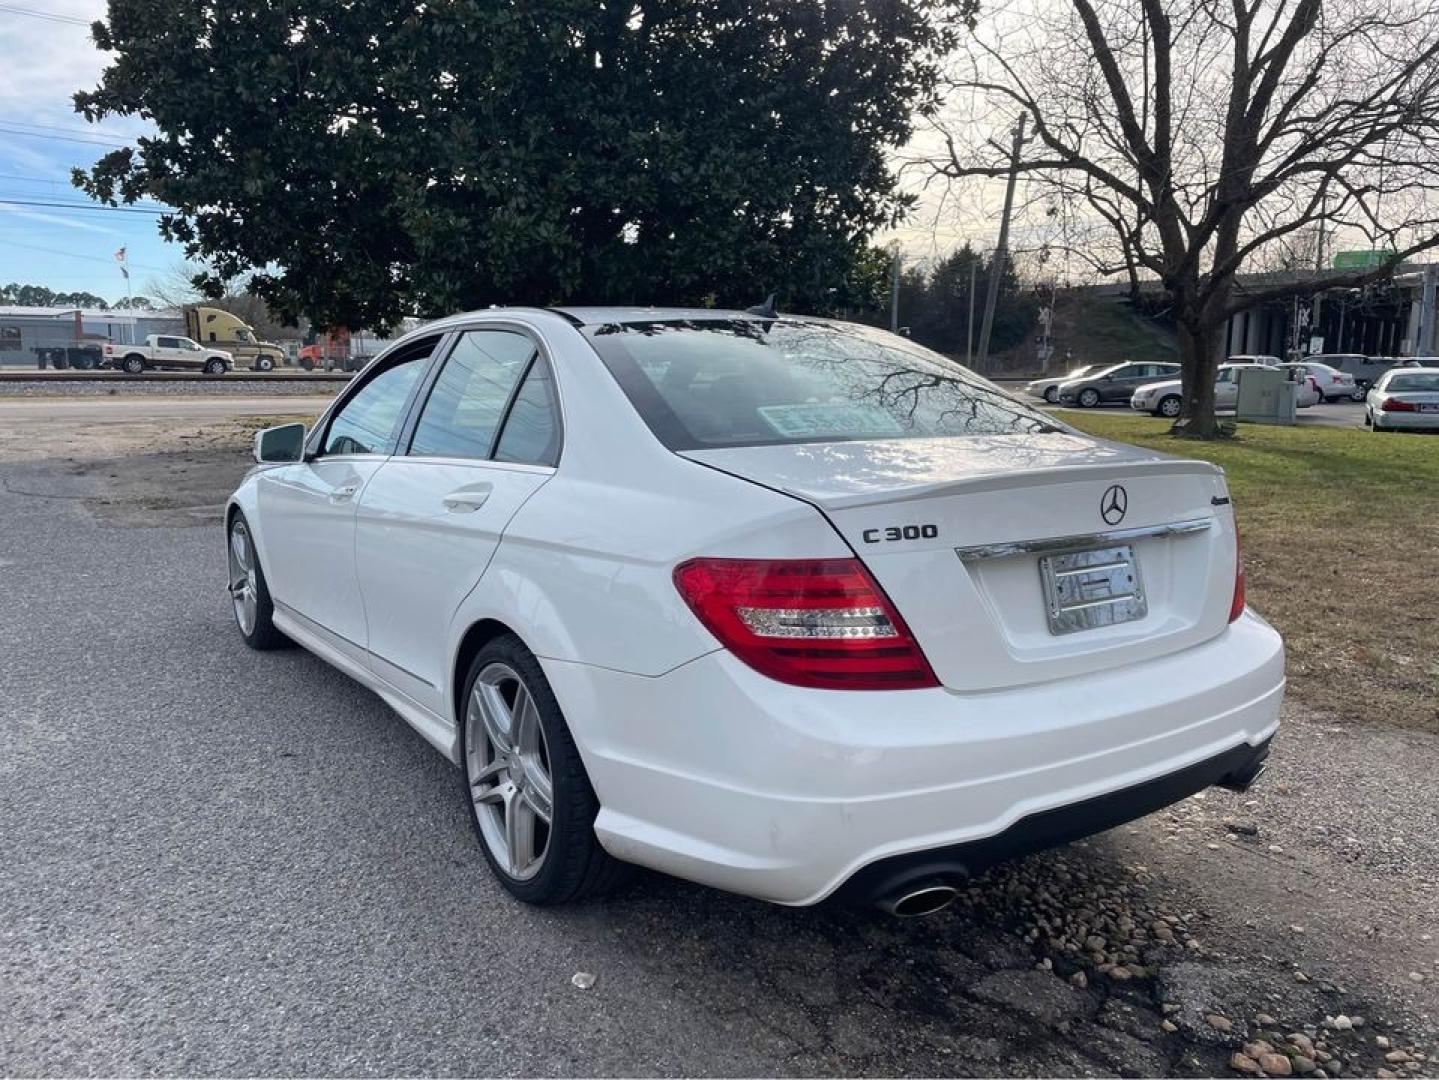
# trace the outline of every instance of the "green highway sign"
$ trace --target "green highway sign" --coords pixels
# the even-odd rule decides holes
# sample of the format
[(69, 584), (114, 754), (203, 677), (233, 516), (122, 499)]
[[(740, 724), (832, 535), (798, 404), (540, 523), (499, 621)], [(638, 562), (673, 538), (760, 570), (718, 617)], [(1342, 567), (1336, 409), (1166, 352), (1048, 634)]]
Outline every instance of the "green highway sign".
[(1392, 252), (1380, 250), (1337, 251), (1333, 257), (1333, 269), (1362, 269), (1373, 268), (1381, 266), (1393, 256)]

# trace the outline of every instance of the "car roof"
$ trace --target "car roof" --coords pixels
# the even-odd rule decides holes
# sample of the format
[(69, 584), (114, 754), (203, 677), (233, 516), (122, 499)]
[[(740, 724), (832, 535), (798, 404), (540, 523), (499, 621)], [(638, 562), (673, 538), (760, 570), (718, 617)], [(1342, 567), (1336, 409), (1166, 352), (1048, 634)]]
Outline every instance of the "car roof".
[[(749, 312), (730, 309), (663, 307), (600, 306), (564, 306), (550, 309), (563, 315), (579, 325), (599, 325), (621, 323), (681, 320), (687, 321), (716, 320), (760, 320), (764, 317)], [(782, 312), (779, 317), (786, 317)]]
[(1423, 374), (1439, 374), (1439, 367), (1410, 367), (1406, 368), (1397, 368), (1385, 373), (1386, 377), (1392, 375)]

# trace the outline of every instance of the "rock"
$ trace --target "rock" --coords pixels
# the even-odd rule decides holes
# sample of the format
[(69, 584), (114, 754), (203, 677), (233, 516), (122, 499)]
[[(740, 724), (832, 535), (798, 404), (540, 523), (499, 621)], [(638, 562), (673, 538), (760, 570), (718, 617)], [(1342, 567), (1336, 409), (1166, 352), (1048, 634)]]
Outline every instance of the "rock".
[(1126, 981), (1132, 978), (1133, 974), (1127, 966), (1117, 965), (1108, 970), (1108, 974), (1110, 978), (1121, 981)]
[(1076, 971), (1070, 976), (1069, 981), (1072, 985), (1081, 990), (1087, 988), (1088, 982), (1088, 978), (1084, 971)]
[(1385, 1050), (1389, 1049), (1391, 1045), (1389, 1038), (1381, 1035), (1375, 1037), (1375, 1044), (1377, 1048)]
[(1356, 1015), (1350, 1018), (1352, 1027), (1356, 1029), (1364, 1027), (1366, 1023), (1366, 1019), (1362, 1016)]
[(1170, 1020), (1166, 1019), (1161, 1021), (1160, 1025), (1161, 1029), (1167, 1033), (1174, 1033), (1178, 1031), (1178, 1026)]
[(1235, 1052), (1232, 1056), (1229, 1063), (1231, 1068), (1239, 1072), (1251, 1075), (1258, 1075), (1261, 1070), (1260, 1063), (1241, 1052)]
[(1161, 1011), (1163, 1015), (1168, 1016), (1178, 1013), (1182, 1007), (1176, 1003), (1166, 1002), (1161, 1005)]
[(571, 983), (577, 988), (583, 990), (587, 990), (594, 986), (597, 977), (594, 974), (586, 972), (577, 972), (572, 976)]
[(1300, 1033), (1292, 1033), (1286, 1036), (1287, 1041), (1299, 1051), (1304, 1057), (1316, 1057), (1316, 1049), (1314, 1044), (1307, 1035)]
[(1313, 1059), (1300, 1055), (1296, 1055), (1290, 1060), (1294, 1071), (1299, 1074), (1304, 1075), (1310, 1074), (1316, 1071), (1318, 1067), (1317, 1063)]
[(1411, 1061), (1412, 1057), (1408, 1052), (1402, 1049), (1395, 1049), (1386, 1053), (1384, 1057), (1387, 1062), (1394, 1064), (1403, 1064)]
[(1411, 981), (1422, 983), (1425, 979), (1425, 974), (1415, 971), (1411, 971), (1408, 976)]
[(1243, 1045), (1242, 1052), (1253, 1059), (1258, 1060), (1262, 1055), (1276, 1052), (1274, 1046), (1265, 1040), (1254, 1040)]
[(1106, 939), (1099, 935), (1090, 935), (1085, 940), (1084, 944), (1087, 949), (1094, 952), (1102, 952), (1106, 949), (1107, 943)]
[(1397, 1080), (1398, 1074), (1391, 1070), (1381, 1068), (1376, 1071), (1376, 1077), (1380, 1080)]
[(1270, 1076), (1288, 1076), (1292, 1074), (1292, 1066), (1289, 1058), (1283, 1055), (1275, 1053), (1262, 1055), (1257, 1061), (1261, 1069)]
[(1342, 1031), (1351, 1030), (1354, 1025), (1351, 1018), (1343, 1014), (1339, 1014), (1333, 1018), (1333, 1025), (1334, 1029)]
[(1273, 1027), (1277, 1022), (1274, 1017), (1266, 1013), (1261, 1012), (1256, 1015), (1255, 1022), (1259, 1025), (1265, 1027)]
[(1294, 973), (1294, 981), (1301, 983), (1306, 983), (1310, 981), (1310, 977), (1301, 970), (1296, 970)]
[(1226, 819), (1224, 823), (1226, 828), (1230, 831), (1237, 834), (1247, 836), (1254, 836), (1258, 834), (1259, 830), (1257, 824), (1248, 820), (1244, 820)]
[(1210, 1013), (1206, 1016), (1206, 1020), (1211, 1027), (1218, 1031), (1226, 1033), (1232, 1031), (1233, 1025), (1231, 1021), (1222, 1015)]

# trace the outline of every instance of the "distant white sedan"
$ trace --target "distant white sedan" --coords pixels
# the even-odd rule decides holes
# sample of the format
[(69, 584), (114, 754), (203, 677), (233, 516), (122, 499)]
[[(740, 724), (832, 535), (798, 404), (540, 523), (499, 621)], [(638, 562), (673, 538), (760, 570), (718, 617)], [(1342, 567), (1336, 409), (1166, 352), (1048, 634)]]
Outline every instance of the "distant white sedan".
[(786, 905), (812, 904), (836, 893), (907, 916), (942, 908), (968, 876), (999, 859), (1116, 825), (1217, 783), (1241, 789), (1256, 779), (1279, 721), (1285, 666), (1280, 636), (1247, 608), (1235, 520), (1223, 472), (1211, 465), (1088, 437), (939, 355), (872, 328), (758, 311), (571, 308), (486, 310), (439, 321), (403, 337), (351, 381), (313, 428), (275, 427), (257, 436), (258, 461), (226, 507), (230, 597), (241, 637), (256, 650), (294, 640), (374, 691), (453, 763), (478, 842), (500, 883), (519, 900), (545, 905), (598, 894), (627, 862)]
[(1287, 362), (1277, 366), (1287, 369), (1294, 368), (1313, 380), (1320, 398), (1320, 403), (1353, 398), (1356, 386), (1353, 375), (1323, 363), (1311, 359), (1300, 362)]
[(1397, 368), (1386, 372), (1369, 392), (1366, 401), (1365, 423), (1375, 432), (1403, 430), (1439, 430), (1439, 367)]
[[(1173, 379), (1160, 382), (1149, 383), (1138, 388), (1131, 397), (1130, 404), (1133, 409), (1168, 418), (1178, 417), (1182, 410), (1183, 400), (1181, 379)], [(1275, 365), (1247, 362), (1223, 364), (1218, 368), (1215, 385), (1215, 406), (1218, 411), (1232, 411), (1237, 407), (1239, 372), (1246, 368), (1267, 368)], [(1312, 386), (1300, 395), (1299, 407), (1316, 404), (1318, 395)]]

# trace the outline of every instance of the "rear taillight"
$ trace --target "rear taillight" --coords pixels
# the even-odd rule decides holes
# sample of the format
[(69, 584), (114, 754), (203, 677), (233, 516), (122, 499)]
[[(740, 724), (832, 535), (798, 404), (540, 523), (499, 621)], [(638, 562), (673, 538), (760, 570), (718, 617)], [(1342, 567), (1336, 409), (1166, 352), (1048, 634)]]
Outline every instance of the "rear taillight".
[(1238, 532), (1236, 527), (1235, 537), (1236, 551), (1236, 570), (1229, 619), (1231, 623), (1241, 617), (1246, 605), (1246, 581), (1242, 546)]
[(1380, 406), (1381, 411), (1388, 412), (1412, 412), (1417, 411), (1417, 406), (1413, 403), (1404, 400), (1393, 398), (1388, 398)]
[(940, 685), (911, 632), (880, 588), (857, 559), (794, 560), (753, 560), (698, 558), (679, 565), (672, 574), (676, 588), (699, 619), (729, 651), (759, 672), (784, 683), (808, 687), (857, 690), (914, 689)]
[(1340, 384), (1343, 380), (1341, 375), (1337, 374), (1333, 374), (1331, 377), (1331, 382), (1335, 384)]

